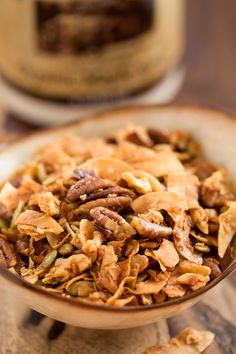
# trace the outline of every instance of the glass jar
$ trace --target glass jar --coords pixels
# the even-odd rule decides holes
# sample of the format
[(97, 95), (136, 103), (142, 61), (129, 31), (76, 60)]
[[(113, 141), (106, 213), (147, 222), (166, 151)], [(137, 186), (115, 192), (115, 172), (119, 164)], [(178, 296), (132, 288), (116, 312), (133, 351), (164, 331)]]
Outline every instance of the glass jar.
[(34, 0), (0, 0), (0, 70), (2, 78), (19, 90), (38, 97), (65, 102), (96, 102), (132, 96), (152, 86), (164, 77), (172, 69), (180, 63), (184, 48), (184, 0)]

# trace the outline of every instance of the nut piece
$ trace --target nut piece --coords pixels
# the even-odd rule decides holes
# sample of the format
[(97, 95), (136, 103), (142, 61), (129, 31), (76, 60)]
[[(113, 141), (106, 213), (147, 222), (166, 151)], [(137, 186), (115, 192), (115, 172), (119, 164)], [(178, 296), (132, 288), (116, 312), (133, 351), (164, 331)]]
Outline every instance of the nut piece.
[(134, 193), (131, 191), (125, 188), (119, 186), (115, 186), (102, 190), (99, 189), (99, 190), (92, 193), (88, 195), (84, 194), (79, 202), (76, 203), (80, 204), (84, 204), (92, 200), (103, 199), (107, 197), (108, 198), (119, 196), (126, 196), (130, 197), (130, 198), (134, 196)]
[(205, 265), (196, 264), (196, 263), (185, 260), (178, 265), (177, 269), (180, 274), (189, 273), (193, 273), (200, 274), (206, 276), (210, 275), (211, 271), (210, 267), (209, 267)]
[(11, 246), (7, 241), (2, 238), (0, 238), (0, 264), (8, 267), (9, 268), (14, 266), (17, 264), (17, 260), (16, 255)]
[(135, 217), (132, 218), (131, 224), (138, 232), (140, 236), (150, 239), (154, 239), (166, 237), (170, 236), (172, 233), (172, 228), (165, 226), (155, 224), (141, 218), (135, 216)]
[(103, 198), (90, 201), (82, 205), (81, 205), (76, 209), (74, 211), (75, 214), (80, 214), (87, 213), (92, 209), (96, 207), (105, 207), (110, 208), (113, 210), (120, 211), (129, 206), (132, 200), (130, 197), (126, 196), (110, 196), (112, 197)]
[(212, 280), (213, 280), (219, 276), (220, 274), (221, 276), (221, 271), (218, 265), (216, 260), (212, 258), (208, 258), (204, 259), (204, 260), (203, 264), (211, 269), (210, 278)]
[(90, 176), (90, 175), (81, 179), (74, 184), (70, 187), (67, 193), (67, 199), (72, 202), (74, 202), (78, 200), (83, 196), (91, 193), (96, 191), (100, 189), (103, 189), (114, 186), (112, 182), (106, 179), (101, 179), (98, 177)]
[(116, 209), (121, 210), (125, 207), (129, 205), (134, 195), (134, 193), (128, 189), (119, 186), (115, 186), (111, 181), (106, 179), (102, 179), (96, 176), (86, 176), (71, 186), (67, 194), (67, 198), (72, 202), (77, 202), (80, 206), (74, 210), (75, 215), (76, 214), (89, 212), (93, 208), (99, 206), (107, 206)]
[(137, 193), (144, 194), (150, 192), (156, 192), (161, 191), (165, 188), (164, 187), (154, 176), (144, 171), (141, 171), (137, 170), (133, 172), (131, 172), (127, 171), (121, 174), (122, 180), (123, 180), (127, 183), (129, 187), (133, 188)]
[(106, 208), (100, 207), (95, 207), (97, 208), (93, 208), (90, 212), (90, 215), (95, 219), (97, 224), (101, 226), (106, 230), (107, 230), (112, 233), (113, 237), (118, 240), (124, 239), (128, 238), (136, 233), (135, 229), (129, 224), (127, 223), (125, 219), (115, 212), (112, 211)]

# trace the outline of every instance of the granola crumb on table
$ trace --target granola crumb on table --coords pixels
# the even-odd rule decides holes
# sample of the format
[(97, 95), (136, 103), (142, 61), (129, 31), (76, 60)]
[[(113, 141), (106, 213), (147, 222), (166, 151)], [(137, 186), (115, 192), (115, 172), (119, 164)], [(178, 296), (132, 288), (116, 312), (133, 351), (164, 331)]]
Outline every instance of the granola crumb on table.
[(178, 298), (202, 288), (212, 280), (218, 277), (231, 260), (231, 242), (236, 230), (236, 198), (226, 170), (205, 159), (201, 146), (187, 131), (173, 131), (168, 134), (157, 129), (129, 125), (129, 127), (110, 135), (109, 138), (84, 139), (70, 133), (39, 148), (31, 158), (0, 186), (0, 264), (9, 268), (25, 280), (42, 287), (46, 290), (85, 301), (115, 306), (148, 305)]

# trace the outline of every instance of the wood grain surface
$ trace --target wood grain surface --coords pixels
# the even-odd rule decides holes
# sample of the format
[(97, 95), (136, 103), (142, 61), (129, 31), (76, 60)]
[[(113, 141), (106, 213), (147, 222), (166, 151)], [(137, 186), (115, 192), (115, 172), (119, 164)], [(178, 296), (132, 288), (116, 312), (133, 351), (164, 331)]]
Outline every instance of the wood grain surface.
[[(180, 92), (173, 103), (201, 105), (221, 109), (236, 115), (236, 81), (235, 77), (236, 61), (236, 0), (192, 0), (187, 2), (187, 48), (185, 61), (187, 69), (186, 79)], [(126, 335), (121, 331), (115, 333), (92, 331), (83, 329), (79, 332), (71, 329), (65, 329), (63, 325), (53, 323), (47, 335), (59, 343), (57, 334), (72, 332), (72, 340), (78, 339), (83, 343), (87, 353), (111, 353), (111, 348), (115, 348), (116, 353), (141, 353), (142, 343), (138, 339), (136, 347), (131, 345), (129, 338), (146, 336), (150, 333), (155, 333), (148, 344), (153, 345), (155, 340), (163, 342), (168, 339), (167, 323), (171, 337), (187, 326), (193, 326), (200, 329), (209, 329), (215, 333), (216, 339), (210, 348), (206, 350), (205, 354), (236, 354), (236, 348), (236, 274), (233, 275), (207, 294), (201, 303), (161, 324), (144, 329), (132, 330)], [(12, 117), (8, 117), (4, 122), (4, 129), (12, 134), (24, 134), (36, 130), (31, 126), (23, 123)], [(6, 353), (21, 354), (17, 340), (14, 344), (4, 347), (10, 349)], [(30, 321), (36, 321), (36, 325), (31, 323), (36, 333), (36, 329), (46, 320), (35, 314)], [(41, 345), (45, 345), (43, 353), (48, 353), (53, 347), (51, 343), (48, 347), (42, 340)], [(33, 353), (25, 343), (25, 353)], [(2, 337), (4, 333), (4, 325), (0, 328)], [(0, 353), (5, 354), (4, 348), (0, 346)], [(4, 319), (0, 316), (1, 322), (4, 324)], [(39, 332), (41, 336), (45, 335), (45, 332)], [(60, 351), (60, 346), (56, 345), (55, 347)], [(69, 353), (75, 353), (71, 348)], [(4, 134), (0, 138), (4, 141)]]

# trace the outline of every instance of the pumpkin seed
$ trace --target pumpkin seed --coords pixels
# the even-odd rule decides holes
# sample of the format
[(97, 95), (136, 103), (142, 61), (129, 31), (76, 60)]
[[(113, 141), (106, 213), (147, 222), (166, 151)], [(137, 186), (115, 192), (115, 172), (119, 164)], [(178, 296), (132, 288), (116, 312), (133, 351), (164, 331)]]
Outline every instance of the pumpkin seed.
[(94, 287), (92, 283), (93, 282), (85, 281), (78, 281), (74, 283), (68, 288), (68, 293), (72, 296), (78, 297), (76, 296), (85, 297), (86, 297), (91, 293), (94, 291)]
[(15, 225), (16, 221), (18, 217), (22, 211), (25, 203), (24, 202), (23, 200), (20, 200), (13, 214), (10, 226), (10, 228), (13, 228)]
[(76, 233), (71, 229), (70, 225), (66, 222), (65, 226), (66, 228), (66, 229), (71, 236), (74, 237)]
[(16, 221), (18, 217), (22, 211), (24, 207), (25, 204), (23, 200), (20, 200), (16, 208), (12, 217), (10, 226), (11, 228), (15, 226)]
[(2, 218), (0, 218), (0, 229), (8, 229), (9, 227), (9, 222), (6, 220)]
[(191, 231), (190, 235), (196, 239), (196, 240), (200, 242), (197, 243), (208, 244), (208, 239), (205, 237), (192, 231)]
[(57, 257), (58, 252), (56, 251), (58, 250), (53, 249), (52, 250), (48, 252), (44, 258), (43, 262), (42, 263), (42, 267), (45, 269), (51, 266), (55, 261)]
[(69, 243), (66, 243), (64, 244), (60, 247), (58, 251), (61, 256), (67, 256), (71, 254), (73, 250), (73, 245)]
[(147, 275), (148, 274), (142, 274), (138, 275), (137, 279), (136, 283), (137, 281), (137, 283), (142, 282), (146, 279)]
[(79, 227), (75, 225), (71, 224), (70, 226), (72, 230), (76, 233), (79, 231)]
[(43, 283), (42, 279), (38, 279), (38, 280), (35, 284), (42, 287), (47, 287), (47, 284)]
[(141, 300), (143, 305), (149, 305), (153, 303), (153, 300), (151, 295), (149, 294), (142, 294), (141, 296)]
[(195, 250), (197, 250), (199, 252), (205, 253), (209, 253), (211, 251), (210, 247), (203, 243), (198, 242), (198, 244), (197, 242), (194, 246)]

